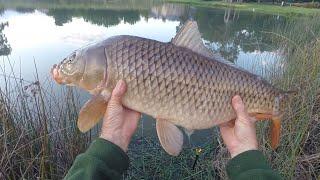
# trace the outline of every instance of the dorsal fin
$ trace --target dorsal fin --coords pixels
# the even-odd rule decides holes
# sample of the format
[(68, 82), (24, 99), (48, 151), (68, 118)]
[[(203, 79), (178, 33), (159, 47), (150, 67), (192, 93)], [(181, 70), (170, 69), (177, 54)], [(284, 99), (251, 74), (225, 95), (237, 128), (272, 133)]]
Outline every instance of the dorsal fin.
[(224, 59), (220, 54), (221, 53), (215, 53), (211, 50), (206, 47), (203, 42), (201, 38), (201, 35), (198, 29), (198, 26), (196, 21), (188, 20), (180, 29), (176, 36), (172, 39), (171, 43), (177, 46), (184, 47), (204, 56), (211, 58), (215, 60), (233, 67), (246, 72), (250, 72), (241, 67), (240, 67), (233, 63)]
[(205, 46), (202, 41), (200, 32), (199, 32), (197, 23), (194, 21), (188, 20), (181, 28), (171, 42), (175, 45), (177, 46), (184, 47), (202, 55), (207, 57), (211, 58), (215, 56), (213, 52), (206, 47)]

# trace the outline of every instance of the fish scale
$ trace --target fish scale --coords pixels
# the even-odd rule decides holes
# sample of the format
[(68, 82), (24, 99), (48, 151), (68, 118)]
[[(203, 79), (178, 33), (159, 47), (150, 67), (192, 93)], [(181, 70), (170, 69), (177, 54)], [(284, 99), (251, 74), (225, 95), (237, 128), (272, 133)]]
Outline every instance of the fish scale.
[[(156, 118), (166, 119), (175, 124), (191, 129), (201, 129), (208, 128), (235, 118), (235, 114), (230, 103), (233, 96), (238, 94), (243, 98), (249, 113), (258, 113), (267, 111), (272, 112), (275, 98), (281, 93), (278, 90), (256, 76), (242, 70), (235, 68), (193, 52), (188, 49), (175, 46), (170, 43), (164, 43), (148, 39), (130, 36), (119, 36), (118, 38), (114, 38), (112, 43), (106, 47), (107, 57), (107, 69), (109, 81), (116, 82), (121, 79), (126, 81), (129, 90), (126, 94), (124, 101), (125, 105), (135, 110), (151, 115)], [(129, 51), (131, 56), (128, 57)]]
[(108, 100), (114, 87), (119, 80), (124, 80), (127, 85), (127, 91), (122, 100), (123, 105), (129, 108), (152, 116), (157, 119), (156, 124), (157, 133), (161, 144), (165, 151), (174, 156), (179, 155), (183, 144), (183, 135), (176, 125), (184, 127), (189, 136), (194, 129), (205, 129), (235, 119), (236, 115), (231, 106), (231, 98), (236, 95), (241, 96), (249, 114), (259, 119), (272, 118), (271, 135), (271, 145), (274, 149), (279, 144), (280, 130), (280, 120), (284, 110), (284, 106), (289, 93), (276, 88), (263, 79), (224, 60), (204, 46), (196, 22), (188, 21), (171, 41), (166, 43), (134, 36), (115, 36), (76, 51), (66, 58), (59, 65), (54, 65), (51, 72), (53, 77), (58, 83), (79, 86), (94, 95), (80, 110), (78, 121), (78, 127), (83, 132), (87, 131), (100, 121), (106, 111)]

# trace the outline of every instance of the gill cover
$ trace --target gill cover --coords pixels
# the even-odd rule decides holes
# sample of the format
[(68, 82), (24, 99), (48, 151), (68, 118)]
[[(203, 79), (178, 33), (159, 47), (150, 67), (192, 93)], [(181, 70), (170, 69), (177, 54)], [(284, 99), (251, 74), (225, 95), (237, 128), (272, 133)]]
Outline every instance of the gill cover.
[(86, 63), (83, 75), (80, 81), (79, 86), (84, 89), (90, 91), (104, 87), (107, 73), (107, 61), (103, 44), (99, 43), (99, 44), (89, 46), (81, 50), (82, 54), (82, 57)]

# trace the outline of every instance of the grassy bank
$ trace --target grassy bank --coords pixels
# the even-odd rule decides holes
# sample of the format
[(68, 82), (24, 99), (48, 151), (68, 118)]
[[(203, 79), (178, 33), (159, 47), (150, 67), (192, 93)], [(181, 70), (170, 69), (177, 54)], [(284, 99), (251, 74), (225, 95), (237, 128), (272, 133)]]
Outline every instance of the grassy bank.
[[(13, 72), (11, 66), (0, 67), (1, 80), (4, 84), (0, 91), (0, 179), (61, 179), (70, 167), (75, 157), (85, 150), (98, 131), (94, 130), (87, 134), (81, 134), (75, 126), (78, 112), (80, 107), (79, 94), (71, 88), (59, 88), (60, 91), (54, 91), (51, 83), (39, 82), (38, 76), (31, 82), (24, 80), (20, 75)], [(283, 27), (272, 32), (264, 32), (276, 43), (281, 47), (283, 57), (281, 61), (283, 68), (282, 72), (277, 71), (267, 72), (270, 81), (284, 89), (293, 89), (299, 92), (288, 103), (288, 110), (284, 116), (280, 148), (275, 151), (271, 151), (267, 130), (269, 126), (267, 122), (258, 122), (258, 131), (260, 148), (264, 153), (274, 169), (278, 170), (285, 179), (316, 179), (320, 174), (320, 122), (319, 118), (320, 98), (320, 23), (317, 17), (297, 22), (292, 22)], [(225, 166), (229, 158), (227, 151), (220, 138), (216, 136), (205, 138), (204, 151), (195, 170), (191, 169), (195, 155), (193, 150), (186, 145), (181, 155), (177, 157), (171, 157), (162, 150), (156, 137), (144, 136), (139, 128), (129, 148), (129, 155), (131, 162), (129, 171), (124, 175), (123, 179), (146, 179), (153, 177), (160, 179), (199, 179), (226, 178)], [(10, 62), (9, 58), (3, 60)]]
[(230, 4), (223, 1), (213, 1), (193, 0), (167, 0), (170, 2), (183, 3), (198, 6), (204, 7), (221, 8), (232, 8), (241, 10), (246, 11), (252, 11), (260, 13), (273, 14), (277, 14), (286, 16), (299, 15), (306, 15), (308, 16), (313, 15), (316, 13), (320, 13), (320, 9), (313, 9), (300, 7), (288, 6), (281, 7), (280, 5), (263, 4), (263, 3), (257, 4), (259, 3), (234, 3)]

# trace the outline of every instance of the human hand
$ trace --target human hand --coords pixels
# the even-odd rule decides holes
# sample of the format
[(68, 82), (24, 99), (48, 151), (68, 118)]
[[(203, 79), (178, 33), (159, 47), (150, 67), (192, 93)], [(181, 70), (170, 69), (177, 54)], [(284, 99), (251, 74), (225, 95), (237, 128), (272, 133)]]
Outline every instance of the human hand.
[(256, 130), (255, 125), (256, 119), (252, 117), (249, 116), (242, 100), (239, 95), (237, 95), (232, 98), (232, 105), (237, 117), (236, 120), (230, 121), (226, 123), (220, 125), (220, 130), (222, 137), (222, 138), (228, 149), (230, 153), (232, 158), (241, 153), (250, 150), (257, 150), (258, 148), (258, 144), (256, 134)]
[(138, 122), (141, 116), (139, 112), (134, 111), (122, 106), (122, 102), (121, 101), (126, 91), (126, 85), (124, 81), (120, 80), (112, 92), (103, 121), (100, 138), (105, 139), (119, 146), (122, 150), (126, 152), (132, 136), (136, 130), (138, 125)]

